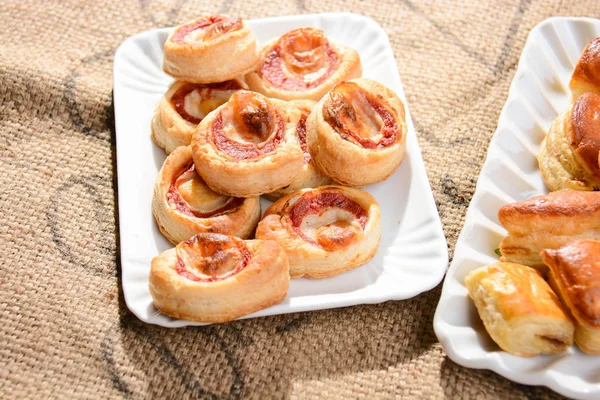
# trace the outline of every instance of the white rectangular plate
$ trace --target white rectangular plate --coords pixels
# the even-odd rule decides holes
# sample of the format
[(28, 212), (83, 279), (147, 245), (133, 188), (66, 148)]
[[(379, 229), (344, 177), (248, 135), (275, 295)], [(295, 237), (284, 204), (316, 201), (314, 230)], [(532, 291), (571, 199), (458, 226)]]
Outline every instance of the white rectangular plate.
[[(292, 279), (287, 298), (281, 303), (247, 317), (253, 317), (331, 308), (410, 298), (437, 285), (442, 279), (448, 264), (447, 246), (424, 167), (410, 115), (407, 110), (408, 135), (407, 140), (407, 154), (399, 169), (385, 182), (369, 186), (365, 189), (376, 197), (381, 207), (383, 232), (379, 250), (373, 259), (365, 265), (335, 277), (321, 280)], [(148, 287), (148, 275), (152, 258), (171, 246), (158, 230), (151, 212), (151, 200), (155, 178), (165, 158), (163, 150), (154, 145), (150, 138), (150, 123), (154, 108), (172, 81), (162, 70), (163, 44), (171, 29), (158, 29), (139, 34), (126, 40), (117, 51), (114, 63), (114, 91), (117, 143), (118, 183), (122, 277), (125, 300), (130, 310), (143, 321), (169, 327), (177, 327), (196, 324), (163, 316), (153, 306)], [(355, 48), (360, 53), (365, 77), (377, 80), (394, 90), (406, 104), (395, 60), (386, 34), (380, 26), (371, 19), (349, 13), (336, 13), (249, 20), (259, 45), (294, 28), (309, 26), (323, 29), (330, 38)], [(262, 199), (263, 212), (270, 202)]]
[(570, 77), (582, 51), (589, 41), (600, 35), (600, 20), (577, 18), (549, 18), (538, 25), (530, 32), (495, 133), (491, 141), (486, 159), (467, 213), (464, 227), (458, 239), (453, 260), (447, 274), (434, 320), (435, 332), (448, 356), (457, 363), (471, 368), (488, 369), (516, 382), (533, 385), (544, 385), (566, 396), (588, 399), (600, 399), (600, 357), (586, 355), (574, 345), (563, 355), (526, 358), (514, 356), (499, 349), (486, 332), (464, 284), (464, 278), (473, 269), (499, 261), (494, 251), (507, 233), (497, 219), (497, 211), (504, 205), (549, 192), (541, 178), (536, 157), (541, 142), (554, 119), (567, 107), (570, 93), (568, 87)]

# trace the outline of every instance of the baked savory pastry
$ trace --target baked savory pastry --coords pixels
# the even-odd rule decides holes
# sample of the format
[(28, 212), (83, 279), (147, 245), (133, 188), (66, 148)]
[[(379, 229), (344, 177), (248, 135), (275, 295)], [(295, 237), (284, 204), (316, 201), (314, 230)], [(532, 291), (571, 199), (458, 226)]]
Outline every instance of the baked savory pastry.
[(190, 144), (192, 135), (198, 125), (204, 117), (219, 106), (227, 102), (231, 95), (236, 91), (247, 87), (243, 81), (237, 79), (223, 82), (207, 84), (197, 84), (180, 81), (175, 81), (160, 101), (156, 109), (151, 124), (152, 138), (155, 143), (169, 153), (179, 146), (186, 146)]
[(575, 336), (575, 342), (585, 352), (591, 354), (600, 354), (600, 241), (592, 240), (578, 240), (570, 243), (558, 249), (551, 249), (542, 251), (542, 257), (550, 269), (549, 280), (550, 284), (563, 302), (568, 307), (576, 323)]
[(594, 93), (584, 93), (562, 113), (556, 119), (551, 126), (546, 137), (542, 142), (538, 158), (541, 175), (549, 189), (553, 191), (563, 189), (586, 190), (593, 190), (600, 189), (600, 172), (599, 161), (600, 139), (600, 96)]
[(338, 84), (322, 99), (317, 104), (307, 120), (307, 141), (309, 150), (316, 165), (323, 173), (339, 183), (350, 186), (362, 186), (385, 180), (394, 172), (401, 162), (405, 154), (407, 130), (405, 119), (404, 105), (395, 93), (380, 83), (365, 78), (361, 78)]
[(465, 284), (488, 333), (495, 342), (504, 350), (517, 356), (530, 357), (542, 354), (556, 354), (564, 352), (573, 342), (574, 326), (566, 310), (539, 272), (534, 269), (518, 264), (500, 262), (495, 264), (479, 268), (469, 273), (465, 279)]
[(190, 146), (181, 146), (174, 150), (166, 159), (157, 177), (152, 202), (152, 210), (160, 230), (171, 243), (176, 244), (191, 237), (196, 233), (205, 232), (222, 233), (247, 238), (252, 234), (260, 218), (260, 202), (258, 197), (246, 198), (230, 197), (216, 193), (209, 188), (195, 171)]
[(271, 192), (286, 186), (297, 178), (302, 168), (303, 154), (296, 134), (296, 130), (301, 113), (295, 106), (280, 100), (267, 98), (257, 93), (241, 90), (233, 94), (228, 102), (210, 114), (201, 122), (192, 139), (193, 156), (197, 171), (211, 188), (217, 192), (231, 196), (252, 197)]
[(245, 76), (251, 90), (261, 93), (267, 96), (287, 100), (302, 99), (319, 100), (337, 83), (347, 80), (360, 77), (363, 73), (359, 55), (356, 50), (333, 41), (327, 38), (322, 30), (308, 27), (293, 30), (275, 39), (263, 47), (259, 64), (254, 71)]
[(259, 57), (256, 45), (256, 39), (249, 27), (241, 18), (222, 15), (209, 15), (176, 27), (165, 42), (164, 48), (163, 71), (179, 80), (197, 83), (206, 83), (221, 82), (233, 79), (254, 69)]
[(275, 241), (249, 240), (245, 241), (236, 237), (219, 234), (201, 233), (160, 254), (152, 260), (149, 281), (149, 289), (156, 308), (161, 312), (171, 317), (201, 322), (225, 322), (260, 310), (281, 302), (286, 296), (289, 285), (289, 268), (286, 254)]
[(257, 228), (256, 237), (260, 239), (277, 241), (284, 249), (289, 257), (291, 278), (305, 277), (312, 278), (323, 278), (333, 276), (357, 267), (369, 261), (376, 253), (381, 233), (380, 210), (377, 201), (369, 194), (361, 190), (335, 186), (325, 186), (315, 189), (304, 189), (281, 198), (267, 209)]
[(537, 269), (546, 273), (547, 269), (539, 253), (545, 249), (556, 249), (573, 240), (581, 238), (591, 238), (600, 239), (600, 192), (584, 192), (569, 190), (563, 190), (503, 206), (498, 213), (499, 222), (507, 229), (508, 234), (500, 244), (500, 250), (502, 254), (502, 260), (527, 265)]
[(589, 92), (593, 92), (600, 95), (600, 36), (591, 41), (586, 47), (582, 53), (573, 73), (569, 86), (572, 93), (572, 100), (576, 99), (584, 93)]
[(331, 184), (332, 180), (328, 177), (322, 175), (312, 161), (306, 141), (306, 120), (311, 111), (314, 106), (315, 102), (308, 100), (295, 100), (290, 102), (296, 106), (301, 112), (301, 116), (297, 126), (296, 132), (303, 155), (303, 164), (299, 176), (291, 183), (288, 186), (265, 195), (270, 200), (275, 201), (283, 196), (305, 188), (314, 188), (325, 185)]

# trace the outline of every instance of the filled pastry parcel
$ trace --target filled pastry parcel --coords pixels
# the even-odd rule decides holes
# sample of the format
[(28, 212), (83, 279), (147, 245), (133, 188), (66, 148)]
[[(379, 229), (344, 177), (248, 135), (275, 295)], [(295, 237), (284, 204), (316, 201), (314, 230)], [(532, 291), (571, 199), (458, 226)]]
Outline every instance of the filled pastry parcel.
[(377, 250), (381, 233), (380, 209), (376, 200), (369, 194), (361, 190), (337, 186), (325, 186), (315, 189), (304, 189), (281, 198), (267, 209), (257, 228), (256, 237), (260, 239), (277, 241), (288, 254), (290, 265), (290, 273), (292, 277), (323, 278), (333, 276), (357, 267), (365, 263), (373, 257)]
[(597, 37), (588, 44), (583, 51), (574, 70), (569, 84), (572, 94), (572, 100), (575, 100), (584, 93), (588, 92), (592, 92), (600, 95), (600, 37)]
[(155, 307), (162, 313), (172, 317), (201, 322), (225, 322), (260, 310), (281, 302), (287, 294), (290, 279), (287, 255), (275, 241), (245, 240), (235, 237), (221, 234), (201, 233), (158, 255), (152, 260), (149, 281), (149, 288)]
[(335, 42), (329, 39), (322, 30), (308, 27), (292, 30), (280, 37), (273, 40), (263, 47), (259, 64), (254, 71), (245, 76), (250, 89), (268, 96), (285, 100), (311, 100), (318, 101), (337, 83), (362, 76), (362, 68), (358, 52), (351, 48)]

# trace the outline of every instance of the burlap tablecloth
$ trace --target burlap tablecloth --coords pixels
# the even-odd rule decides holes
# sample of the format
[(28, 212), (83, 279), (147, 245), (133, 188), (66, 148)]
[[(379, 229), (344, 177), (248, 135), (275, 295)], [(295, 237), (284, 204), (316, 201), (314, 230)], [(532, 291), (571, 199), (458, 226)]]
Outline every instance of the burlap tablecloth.
[(121, 292), (116, 201), (115, 139), (112, 100), (112, 69), (115, 50), (125, 38), (145, 30), (178, 24), (204, 13), (225, 12), (251, 18), (312, 12), (349, 11), (372, 17), (384, 27), (393, 46), (451, 254), (492, 135), (528, 32), (539, 22), (552, 15), (600, 16), (600, 1), (578, 1), (381, 1), (247, 0), (203, 2), (197, 1), (63, 1), (49, 2), (6, 0), (0, 2), (0, 252), (0, 398), (9, 398), (435, 398), (558, 398), (546, 388), (517, 385), (489, 371), (468, 370), (447, 359), (432, 330), (432, 318), (441, 291), (439, 287), (412, 300), (250, 320), (202, 328), (166, 329), (141, 323), (126, 309)]

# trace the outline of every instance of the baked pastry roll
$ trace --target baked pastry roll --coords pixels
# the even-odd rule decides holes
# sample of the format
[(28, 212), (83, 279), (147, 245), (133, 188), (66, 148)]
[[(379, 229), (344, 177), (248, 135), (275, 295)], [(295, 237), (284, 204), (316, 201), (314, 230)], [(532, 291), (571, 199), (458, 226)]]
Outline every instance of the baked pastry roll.
[(549, 280), (551, 285), (560, 298), (570, 311), (576, 323), (575, 336), (575, 342), (585, 352), (591, 354), (600, 354), (600, 242), (595, 240), (578, 240), (570, 243), (558, 249), (550, 249), (542, 251), (542, 257), (550, 269)]
[(233, 94), (228, 102), (210, 114), (201, 122), (193, 136), (192, 143), (193, 156), (197, 171), (208, 185), (215, 191), (229, 196), (252, 197), (275, 191), (292, 183), (298, 176), (302, 168), (304, 156), (297, 138), (296, 131), (301, 112), (294, 106), (281, 100), (269, 99), (257, 93), (242, 90)]
[(168, 74), (179, 80), (197, 83), (207, 83), (228, 81), (253, 70), (259, 58), (255, 37), (246, 22), (240, 18), (223, 15), (209, 15), (176, 27), (165, 42), (164, 49), (163, 70)]
[(590, 191), (600, 189), (600, 172), (599, 161), (600, 139), (600, 96), (593, 93), (584, 93), (562, 113), (556, 119), (551, 126), (546, 137), (542, 142), (538, 156), (538, 160), (542, 177), (549, 189), (553, 191), (563, 189), (586, 190)]
[(255, 70), (247, 75), (246, 79), (251, 90), (261, 93), (267, 96), (288, 100), (300, 99), (319, 100), (336, 84), (343, 81), (359, 77), (363, 74), (359, 55), (356, 50), (333, 41), (327, 38), (322, 30), (308, 27), (293, 30), (274, 40), (263, 47), (259, 63)]
[(556, 354), (564, 352), (573, 342), (574, 326), (568, 314), (553, 291), (537, 270), (518, 264), (500, 262), (495, 264), (479, 268), (469, 273), (465, 279), (465, 284), (488, 333), (500, 348), (514, 355), (525, 357), (530, 357), (542, 354)]
[(572, 99), (575, 100), (584, 93), (589, 92), (593, 92), (600, 95), (600, 36), (591, 41), (586, 47), (582, 53), (573, 73), (569, 86), (572, 93)]
[(350, 186), (362, 186), (385, 180), (394, 172), (401, 162), (405, 153), (407, 128), (403, 103), (395, 93), (380, 83), (363, 78), (337, 84), (331, 92), (318, 102), (307, 121), (307, 141), (309, 150), (316, 165), (323, 173), (339, 183)]
[(261, 211), (259, 197), (245, 198), (237, 198), (216, 193), (207, 186), (195, 170), (190, 146), (181, 146), (176, 149), (167, 157), (156, 179), (152, 203), (152, 210), (160, 230), (171, 243), (176, 244), (200, 232), (208, 232), (228, 234), (247, 239), (253, 232), (260, 218)]
[(291, 278), (307, 277), (312, 278), (323, 278), (333, 276), (360, 266), (370, 260), (376, 253), (381, 233), (380, 210), (377, 201), (369, 194), (361, 190), (335, 186), (325, 186), (315, 189), (304, 189), (281, 198), (267, 209), (257, 228), (256, 237), (260, 239), (277, 241), (284, 249), (289, 257)]
[(275, 241), (244, 240), (231, 236), (209, 233), (201, 233), (160, 254), (152, 260), (149, 281), (149, 289), (156, 308), (161, 312), (171, 317), (201, 322), (226, 322), (260, 310), (281, 302), (286, 297), (289, 286), (289, 268), (286, 254)]
[(314, 188), (332, 183), (331, 179), (321, 174), (321, 173), (314, 164), (311, 159), (306, 140), (306, 120), (314, 106), (315, 102), (308, 100), (295, 100), (290, 102), (298, 108), (301, 112), (301, 116), (298, 123), (296, 131), (299, 143), (303, 153), (303, 164), (301, 168), (300, 175), (291, 183), (288, 186), (265, 195), (270, 200), (275, 201), (283, 196), (305, 188)]
[(600, 239), (600, 192), (584, 192), (569, 190), (563, 190), (503, 206), (498, 213), (499, 222), (507, 229), (508, 234), (500, 244), (500, 250), (502, 254), (502, 260), (526, 265), (538, 269), (542, 272), (546, 272), (547, 268), (539, 253), (545, 249), (556, 249), (571, 241), (581, 238), (595, 238)]
[(236, 91), (247, 87), (243, 81), (237, 79), (223, 82), (207, 84), (197, 84), (180, 81), (175, 81), (158, 104), (151, 125), (152, 139), (159, 147), (164, 148), (167, 153), (171, 153), (176, 147), (189, 145), (194, 131), (203, 118), (219, 106), (227, 102), (231, 95)]

